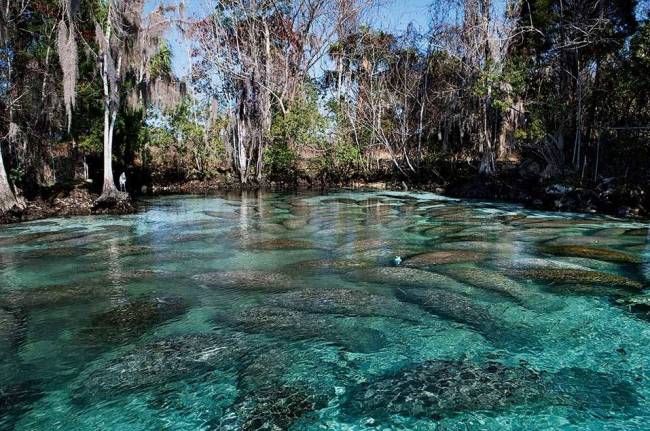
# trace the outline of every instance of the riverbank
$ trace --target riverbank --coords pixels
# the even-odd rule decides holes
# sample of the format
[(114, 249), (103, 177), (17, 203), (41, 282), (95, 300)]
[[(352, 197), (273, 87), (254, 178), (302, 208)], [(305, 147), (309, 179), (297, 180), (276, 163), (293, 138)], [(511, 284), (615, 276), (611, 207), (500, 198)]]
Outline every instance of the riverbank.
[(559, 212), (570, 212), (599, 214), (632, 219), (645, 219), (649, 217), (649, 191), (637, 186), (630, 186), (614, 179), (605, 179), (595, 186), (586, 187), (573, 183), (569, 180), (544, 182), (517, 174), (505, 173), (490, 177), (476, 175), (461, 177), (443, 182), (414, 183), (408, 184), (403, 181), (367, 181), (361, 180), (328, 184), (300, 181), (290, 184), (268, 182), (245, 185), (221, 180), (195, 180), (164, 184), (155, 184), (148, 188), (144, 188), (131, 199), (114, 206), (96, 206), (98, 195), (83, 187), (57, 191), (28, 201), (24, 209), (15, 209), (0, 216), (0, 225), (31, 221), (53, 217), (63, 217), (111, 214), (127, 214), (137, 212), (137, 196), (149, 196), (179, 194), (191, 194), (200, 195), (244, 190), (295, 191), (313, 190), (323, 192), (341, 189), (401, 190), (426, 191), (455, 198), (505, 202), (519, 204), (531, 209)]
[(128, 214), (137, 212), (137, 202), (130, 198), (111, 205), (96, 205), (99, 194), (93, 193), (84, 187), (77, 187), (70, 190), (60, 190), (25, 201), (25, 208), (15, 208), (5, 213), (0, 215), (0, 225), (32, 221), (56, 217), (67, 217), (112, 214)]

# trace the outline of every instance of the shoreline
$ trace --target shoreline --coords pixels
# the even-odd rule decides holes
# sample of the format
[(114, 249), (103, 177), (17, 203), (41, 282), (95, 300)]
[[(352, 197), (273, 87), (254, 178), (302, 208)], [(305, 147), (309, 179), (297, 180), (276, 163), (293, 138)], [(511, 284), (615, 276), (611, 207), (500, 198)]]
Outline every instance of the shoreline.
[[(227, 192), (250, 191), (289, 192), (314, 192), (325, 193), (340, 190), (357, 190), (431, 192), (447, 197), (492, 202), (518, 204), (527, 209), (558, 213), (575, 213), (608, 216), (636, 221), (650, 221), (650, 215), (643, 205), (633, 207), (622, 204), (615, 199), (604, 200), (594, 189), (572, 187), (560, 183), (545, 187), (532, 187), (528, 184), (510, 183), (494, 178), (488, 179), (477, 177), (472, 177), (446, 184), (417, 184), (410, 187), (397, 181), (353, 181), (345, 183), (316, 185), (307, 183), (288, 184), (269, 183), (244, 185), (237, 183), (193, 180), (162, 185), (154, 184), (144, 193), (130, 195), (131, 199), (115, 207), (97, 207), (95, 202), (99, 195), (90, 191), (85, 187), (76, 187), (70, 190), (62, 190), (47, 198), (40, 197), (26, 202), (26, 208), (22, 210), (14, 210), (0, 215), (0, 226), (10, 225), (52, 218), (103, 215), (123, 215), (139, 212), (139, 198), (174, 195), (209, 195)], [(605, 193), (606, 197), (612, 197), (611, 193)]]

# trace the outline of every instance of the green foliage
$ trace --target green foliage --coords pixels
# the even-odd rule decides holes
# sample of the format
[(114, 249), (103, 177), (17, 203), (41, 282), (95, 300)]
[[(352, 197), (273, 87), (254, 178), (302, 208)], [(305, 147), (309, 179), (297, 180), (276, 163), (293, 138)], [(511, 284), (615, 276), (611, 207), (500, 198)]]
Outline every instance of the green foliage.
[(296, 177), (298, 157), (295, 151), (291, 149), (286, 141), (274, 141), (273, 144), (264, 152), (264, 165), (268, 175), (273, 180), (290, 180)]
[(169, 78), (172, 74), (172, 64), (173, 54), (168, 43), (165, 39), (161, 44), (157, 51), (151, 59), (150, 62), (150, 79), (155, 80), (161, 78)]
[(289, 111), (285, 114), (278, 112), (274, 115), (271, 131), (271, 144), (265, 152), (264, 159), (265, 170), (271, 179), (289, 179), (296, 176), (298, 169), (299, 156), (297, 147), (307, 152), (316, 152), (323, 148), (327, 140), (327, 135), (328, 122), (326, 117), (320, 112), (318, 104), (318, 95), (315, 89), (309, 85), (305, 85), (301, 97), (293, 103)]

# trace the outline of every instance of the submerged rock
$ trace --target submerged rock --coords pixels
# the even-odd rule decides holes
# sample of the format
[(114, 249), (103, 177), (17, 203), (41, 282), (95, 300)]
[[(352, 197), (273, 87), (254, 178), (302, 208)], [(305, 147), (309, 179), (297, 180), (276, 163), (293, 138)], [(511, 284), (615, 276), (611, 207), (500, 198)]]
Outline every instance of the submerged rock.
[(623, 307), (627, 310), (646, 320), (650, 320), (650, 295), (646, 294), (640, 295), (635, 295), (617, 299), (616, 302), (619, 305)]
[(570, 285), (601, 286), (607, 288), (624, 288), (636, 290), (642, 289), (642, 284), (638, 282), (623, 276), (590, 270), (551, 268), (533, 268), (521, 270), (512, 270), (510, 274), (518, 278), (537, 280), (545, 282), (551, 285)]
[(290, 290), (298, 287), (295, 279), (288, 275), (275, 272), (256, 270), (238, 270), (234, 271), (222, 271), (196, 275), (191, 278), (201, 284), (211, 287), (229, 288), (233, 289), (252, 290), (273, 291)]
[(235, 404), (226, 411), (224, 417), (220, 419), (219, 428), (236, 429), (244, 431), (267, 431), (286, 430), (303, 417), (309, 413), (326, 407), (328, 399), (324, 396), (310, 393), (299, 387), (286, 386), (262, 388), (239, 399)]
[(385, 337), (382, 332), (365, 327), (360, 322), (291, 310), (265, 306), (255, 306), (234, 315), (217, 316), (216, 321), (220, 323), (224, 322), (246, 332), (269, 334), (290, 340), (315, 339), (328, 341), (343, 347), (349, 351), (365, 353), (379, 351), (386, 343)]
[(118, 306), (93, 318), (92, 326), (87, 332), (92, 335), (110, 341), (119, 341), (141, 336), (149, 329), (166, 321), (184, 314), (188, 311), (188, 304), (180, 298), (172, 297), (168, 298), (142, 298)]
[(419, 268), (427, 268), (432, 266), (439, 265), (462, 263), (479, 262), (487, 258), (486, 254), (472, 251), (451, 250), (449, 251), (435, 251), (416, 255), (405, 259), (403, 265), (405, 266)]
[(614, 411), (626, 411), (638, 405), (634, 388), (629, 384), (609, 375), (588, 370), (571, 368), (554, 373), (542, 373), (523, 365), (517, 366), (508, 366), (495, 362), (480, 364), (464, 361), (430, 361), (387, 375), (356, 388), (343, 406), (349, 413), (370, 415), (381, 418), (391, 414), (438, 419), (469, 412), (496, 413), (516, 407), (539, 403), (568, 406), (594, 414), (607, 415)]
[(641, 258), (629, 253), (603, 248), (575, 245), (547, 245), (541, 247), (540, 250), (544, 253), (560, 256), (567, 256), (587, 258), (610, 262), (636, 264), (641, 263)]
[(99, 397), (109, 397), (152, 386), (161, 385), (181, 379), (198, 375), (217, 369), (227, 370), (239, 363), (242, 357), (250, 348), (240, 334), (198, 334), (173, 337), (138, 346), (105, 364), (101, 364), (82, 374), (80, 381), (74, 392), (77, 399), (90, 402)]
[(381, 316), (403, 320), (420, 321), (413, 318), (413, 313), (417, 308), (412, 309), (404, 304), (394, 299), (361, 291), (340, 288), (326, 289), (318, 289), (312, 288), (272, 296), (266, 303), (275, 307), (282, 307), (304, 312), (318, 314), (336, 314), (348, 316)]

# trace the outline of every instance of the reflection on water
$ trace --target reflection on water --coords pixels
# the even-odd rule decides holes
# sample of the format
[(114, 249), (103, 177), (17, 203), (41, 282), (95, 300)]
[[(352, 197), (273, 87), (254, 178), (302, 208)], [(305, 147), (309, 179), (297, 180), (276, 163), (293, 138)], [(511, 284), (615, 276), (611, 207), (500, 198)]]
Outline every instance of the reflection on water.
[(650, 310), (650, 235), (646, 224), (606, 218), (527, 212), (516, 206), (457, 201), (430, 194), (402, 193), (267, 194), (244, 192), (208, 197), (168, 197), (149, 200), (143, 213), (128, 216), (63, 219), (0, 228), (0, 430), (79, 430), (96, 429), (335, 430), (400, 429), (404, 430), (645, 429), (649, 420)]

